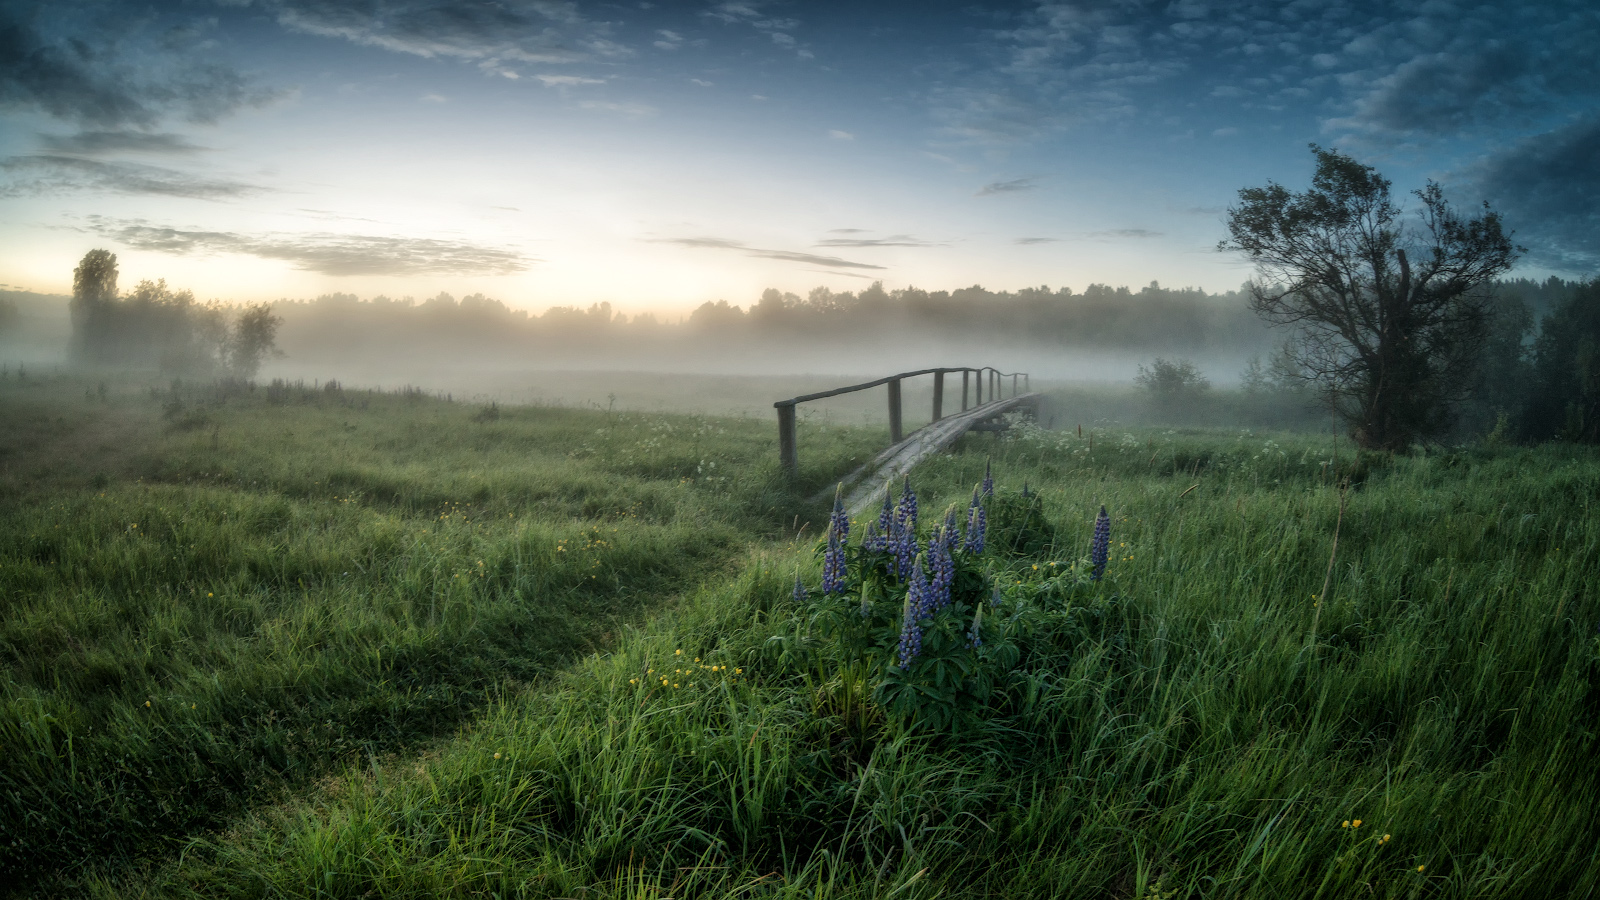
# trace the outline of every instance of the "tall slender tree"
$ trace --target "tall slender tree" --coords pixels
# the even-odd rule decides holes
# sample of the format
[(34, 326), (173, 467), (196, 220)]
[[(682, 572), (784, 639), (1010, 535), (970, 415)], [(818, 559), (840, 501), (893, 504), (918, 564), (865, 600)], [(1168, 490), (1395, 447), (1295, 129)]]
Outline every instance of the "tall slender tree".
[(116, 255), (104, 249), (94, 249), (87, 252), (74, 271), (73, 296), (69, 306), (73, 331), (71, 350), (73, 356), (81, 360), (98, 361), (106, 352), (111, 330), (110, 316), (112, 304), (116, 302), (118, 271)]

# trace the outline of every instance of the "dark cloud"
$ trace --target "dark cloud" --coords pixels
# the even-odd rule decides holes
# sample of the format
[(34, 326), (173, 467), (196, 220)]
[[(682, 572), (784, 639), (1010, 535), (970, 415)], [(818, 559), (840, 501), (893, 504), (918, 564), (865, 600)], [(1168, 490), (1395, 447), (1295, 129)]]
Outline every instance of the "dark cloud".
[(514, 64), (554, 64), (626, 56), (632, 51), (611, 39), (609, 24), (587, 20), (574, 3), (557, 0), (258, 0), (257, 5), (275, 15), (279, 23), (288, 29), (419, 56), (452, 58), (475, 62), (486, 71), (517, 77)]
[(13, 8), (0, 5), (0, 106), (37, 110), (58, 119), (96, 128), (152, 127), (171, 116), (199, 123), (211, 123), (243, 107), (263, 105), (279, 94), (255, 85), (235, 69), (217, 62), (192, 60), (166, 36), (140, 42), (144, 32), (139, 21), (125, 21), (109, 10), (94, 21), (55, 23), (63, 38), (46, 38), (38, 26), (39, 14), (27, 21)]
[(675, 244), (695, 248), (732, 250), (749, 257), (771, 259), (809, 264), (834, 269), (851, 269), (880, 270), (886, 267), (851, 261), (835, 257), (792, 251), (763, 249), (750, 247), (739, 241), (712, 237), (692, 237), (688, 238), (655, 239), (651, 242)]
[(245, 235), (236, 233), (182, 230), (140, 222), (91, 217), (91, 230), (131, 248), (178, 254), (233, 253), (289, 262), (299, 269), (337, 276), (502, 275), (528, 270), (537, 260), (514, 250), (446, 240), (363, 235), (343, 235), (326, 233)]
[(119, 130), (115, 131), (85, 131), (69, 135), (39, 134), (39, 140), (43, 146), (54, 153), (93, 156), (132, 153), (154, 155), (180, 155), (196, 153), (204, 149), (180, 135), (167, 133)]
[(1565, 127), (1530, 138), (1486, 160), (1470, 176), (1478, 192), (1503, 214), (1507, 225), (1515, 231), (1517, 242), (1530, 247), (1530, 261), (1574, 274), (1592, 274), (1600, 265), (1600, 115), (1592, 114)]
[(1389, 143), (1420, 135), (1457, 137), (1463, 129), (1527, 123), (1531, 116), (1569, 111), (1600, 96), (1600, 18), (1591, 2), (1560, 0), (1544, 3), (1485, 0), (1468, 5), (1451, 2), (1278, 3), (1120, 2), (1114, 0), (1041, 0), (1011, 17), (1005, 27), (989, 31), (977, 48), (985, 62), (929, 90), (933, 114), (945, 124), (947, 134), (976, 143), (1027, 143), (1073, 127), (1137, 116), (1173, 115), (1197, 102), (1252, 123), (1263, 113), (1303, 112), (1322, 118), (1329, 132), (1362, 134)]
[(980, 190), (976, 192), (976, 196), (991, 196), (1009, 193), (1021, 192), (1031, 190), (1037, 186), (1033, 177), (1025, 177), (1006, 181), (994, 182), (984, 185)]
[(909, 235), (892, 235), (881, 239), (852, 238), (848, 239), (825, 239), (817, 242), (815, 246), (828, 247), (931, 247), (944, 245), (920, 239)]
[(202, 177), (163, 167), (123, 162), (110, 162), (73, 156), (40, 154), (10, 157), (0, 162), (0, 170), (11, 176), (0, 184), (0, 194), (11, 196), (66, 193), (87, 190), (115, 193), (152, 195), (211, 200), (221, 200), (262, 192), (264, 188), (242, 182)]

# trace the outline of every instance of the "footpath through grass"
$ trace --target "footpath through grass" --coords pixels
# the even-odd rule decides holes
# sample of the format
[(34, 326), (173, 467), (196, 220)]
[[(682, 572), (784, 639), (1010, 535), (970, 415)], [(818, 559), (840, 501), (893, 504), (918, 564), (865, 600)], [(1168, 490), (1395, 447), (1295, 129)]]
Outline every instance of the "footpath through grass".
[[(0, 680), (0, 884), (25, 891), (175, 853), (190, 834), (357, 760), (381, 759), (452, 733), (491, 700), (613, 641), (618, 629), (703, 583), (737, 573), (749, 543), (778, 537), (792, 496), (777, 478), (773, 430), (766, 422), (536, 408), (502, 409), (441, 402), (418, 393), (380, 394), (286, 385), (239, 388), (128, 385), (66, 378), (19, 380), (13, 374), (0, 389)], [(817, 443), (816, 465), (837, 467), (868, 451), (864, 438), (837, 431)]]
[[(1600, 698), (1600, 610), (1594, 591), (1600, 532), (1591, 508), (1600, 486), (1597, 454), (1568, 446), (1393, 459), (1332, 454), (1330, 445), (1279, 437), (1097, 433), (1095, 448), (1077, 437), (1023, 430), (1008, 444), (982, 438), (917, 473), (923, 520), (937, 522), (952, 500), (962, 513), (991, 453), (998, 482), (989, 547), (959, 563), (997, 589), (981, 650), (947, 643), (943, 654), (993, 681), (985, 703), (962, 712), (952, 730), (932, 730), (882, 704), (883, 658), (838, 623), (886, 597), (855, 594), (866, 570), (852, 570), (846, 595), (818, 597), (820, 560), (810, 552), (755, 551), (744, 567), (549, 683), (498, 705), (458, 739), (414, 760), (356, 767), (312, 795), (253, 814), (139, 885), (158, 896), (841, 897), (1590, 897), (1600, 886), (1600, 774), (1594, 766)], [(1091, 516), (1103, 503), (1113, 514), (1105, 578), (1088, 579)], [(909, 671), (936, 659), (930, 643)], [(811, 597), (794, 596), (797, 570)], [(87, 886), (114, 895), (126, 884)]]

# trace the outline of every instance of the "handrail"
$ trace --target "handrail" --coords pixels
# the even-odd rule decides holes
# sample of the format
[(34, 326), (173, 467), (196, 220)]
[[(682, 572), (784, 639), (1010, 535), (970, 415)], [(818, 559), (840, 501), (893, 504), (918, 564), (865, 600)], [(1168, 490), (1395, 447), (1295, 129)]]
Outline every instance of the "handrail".
[(891, 443), (897, 444), (903, 439), (901, 408), (901, 381), (906, 378), (929, 374), (935, 375), (932, 403), (932, 421), (937, 422), (943, 417), (943, 385), (945, 373), (962, 373), (962, 412), (967, 410), (969, 380), (974, 383), (974, 399), (979, 406), (983, 405), (984, 381), (989, 381), (989, 402), (997, 400), (1003, 392), (1003, 378), (1011, 378), (1011, 396), (1018, 396), (1017, 378), (1022, 378), (1024, 391), (1032, 387), (1029, 373), (1005, 373), (992, 366), (979, 367), (939, 367), (903, 372), (872, 381), (821, 392), (803, 395), (775, 402), (779, 420), (780, 465), (791, 478), (798, 473), (795, 406), (800, 403), (831, 397), (884, 385), (888, 385), (888, 407)]

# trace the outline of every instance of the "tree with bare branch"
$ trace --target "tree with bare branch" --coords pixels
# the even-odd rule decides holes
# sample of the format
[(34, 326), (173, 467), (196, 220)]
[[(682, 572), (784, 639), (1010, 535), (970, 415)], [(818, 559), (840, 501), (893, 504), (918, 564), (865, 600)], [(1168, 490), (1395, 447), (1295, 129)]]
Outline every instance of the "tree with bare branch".
[(1294, 329), (1287, 348), (1300, 373), (1350, 426), (1352, 436), (1364, 448), (1395, 450), (1442, 434), (1451, 424), (1453, 407), (1474, 382), (1470, 376), (1486, 336), (1488, 285), (1510, 267), (1522, 249), (1514, 245), (1499, 216), (1485, 204), (1481, 215), (1467, 220), (1451, 209), (1435, 182), (1413, 193), (1421, 203), (1415, 223), (1402, 222), (1402, 211), (1390, 198), (1390, 183), (1374, 169), (1338, 152), (1311, 145), (1317, 163), (1310, 190), (1295, 193), (1275, 183), (1239, 191), (1240, 203), (1228, 210), (1229, 237), (1218, 249), (1243, 252), (1257, 266), (1259, 275), (1250, 285), (1250, 307), (1270, 323)]

